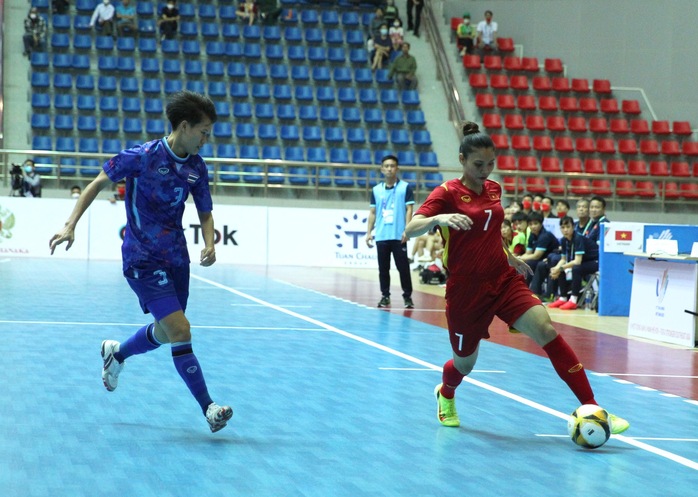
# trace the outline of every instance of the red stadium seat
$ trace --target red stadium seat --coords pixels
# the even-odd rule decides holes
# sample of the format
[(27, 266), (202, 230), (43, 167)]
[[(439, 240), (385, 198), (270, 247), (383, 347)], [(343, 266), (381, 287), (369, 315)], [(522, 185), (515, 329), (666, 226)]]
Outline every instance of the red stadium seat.
[(557, 115), (551, 115), (546, 118), (546, 128), (552, 133), (566, 132), (566, 124), (563, 116)]
[(681, 136), (688, 136), (692, 135), (691, 125), (689, 121), (674, 121), (672, 124), (672, 130), (673, 134)]
[(684, 141), (682, 144), (682, 150), (683, 154), (687, 156), (694, 157), (698, 156), (698, 142), (688, 141)]
[(639, 101), (635, 100), (622, 100), (621, 104), (621, 108), (622, 112), (626, 114), (637, 115), (641, 114), (641, 109), (639, 103)]
[(582, 161), (577, 158), (566, 158), (563, 162), (563, 172), (568, 173), (583, 173), (582, 166)]
[(519, 151), (531, 151), (531, 144), (530, 139), (528, 135), (513, 135), (511, 141), (511, 145), (512, 149)]
[(609, 159), (606, 164), (606, 173), (616, 175), (623, 175), (627, 174), (627, 171), (625, 161), (618, 159)]
[(523, 178), (517, 177), (503, 177), (503, 187), (506, 193), (520, 193), (524, 191), (524, 182)]
[(637, 142), (633, 139), (622, 139), (618, 141), (618, 149), (619, 153), (629, 155), (633, 154), (637, 154), (638, 152)]
[(582, 154), (586, 153), (588, 154), (592, 154), (596, 151), (596, 147), (592, 138), (580, 137), (575, 140), (575, 148), (577, 152)]
[(522, 57), (521, 61), (522, 63), (522, 69), (527, 72), (539, 72), (540, 68), (538, 60), (536, 57)]
[(658, 185), (658, 190), (661, 197), (662, 193), (664, 198), (672, 200), (680, 198), (680, 192), (678, 184), (675, 182), (669, 182), (663, 183), (659, 182)]
[(577, 97), (561, 97), (559, 101), (560, 106), (560, 110), (567, 113), (574, 113), (579, 111), (579, 105)]
[(633, 181), (627, 180), (619, 180), (616, 184), (616, 195), (622, 197), (630, 197), (635, 196), (635, 185)]
[(467, 54), (463, 56), (463, 65), (466, 70), (481, 70), (481, 60), (479, 55), (469, 55)]
[(652, 198), (656, 197), (656, 193), (655, 189), (654, 182), (650, 181), (639, 181), (635, 183), (636, 191), (636, 195), (637, 195), (643, 198)]
[(698, 199), (698, 183), (682, 183), (680, 186), (680, 195), (682, 198), (694, 200), (692, 199)]
[(518, 158), (518, 169), (521, 171), (536, 172), (538, 171), (537, 158), (534, 156), (523, 156)]
[(661, 142), (661, 153), (665, 155), (672, 156), (676, 156), (681, 155), (681, 148), (679, 142), (675, 140), (665, 140)]
[(606, 179), (595, 179), (591, 181), (591, 186), (592, 194), (595, 195), (605, 197), (609, 197), (613, 195), (613, 191), (611, 187), (611, 181)]
[(556, 152), (563, 153), (570, 153), (574, 152), (574, 146), (573, 142), (571, 138), (567, 136), (559, 136), (554, 138), (554, 148)]
[(566, 178), (550, 178), (548, 184), (549, 191), (553, 194), (562, 195), (566, 194)]
[(510, 89), (518, 91), (529, 91), (529, 86), (528, 77), (525, 75), (513, 75), (510, 80)]
[(557, 99), (553, 96), (540, 96), (538, 102), (538, 108), (542, 111), (557, 112), (558, 106)]
[(606, 118), (600, 117), (594, 117), (589, 119), (589, 130), (594, 133), (607, 133), (609, 129), (608, 122)]
[(496, 102), (497, 108), (504, 110), (511, 110), (515, 109), (515, 100), (512, 94), (501, 94), (497, 95)]
[(472, 73), (469, 77), (469, 83), (472, 89), (476, 90), (481, 89), (487, 89), (489, 85), (488, 84), (487, 75), (483, 73)]
[(601, 99), (599, 104), (601, 112), (605, 114), (618, 114), (620, 111), (617, 100), (612, 98), (607, 99)]
[(647, 135), (650, 133), (649, 126), (647, 120), (641, 119), (632, 119), (630, 122), (630, 130), (633, 134), (640, 135)]
[(601, 79), (594, 79), (592, 85), (594, 93), (604, 95), (610, 95), (612, 91), (611, 89), (611, 85), (609, 80)]
[(656, 140), (649, 139), (640, 140), (640, 153), (647, 155), (659, 155), (660, 151), (659, 145)]
[(496, 150), (509, 150), (509, 144), (508, 135), (500, 134), (492, 134), (491, 137), (494, 144)]
[(570, 180), (569, 185), (570, 192), (574, 195), (581, 195), (579, 196), (591, 195), (592, 192), (590, 180), (576, 178)]
[(450, 20), (450, 26), (452, 31), (456, 31), (458, 27), (463, 21), (463, 19), (459, 17), (451, 17)]
[(586, 97), (579, 100), (580, 111), (591, 114), (597, 113), (599, 109), (597, 100), (594, 98)]
[(591, 174), (602, 175), (605, 173), (602, 159), (589, 158), (584, 161), (584, 173)]
[(580, 93), (589, 93), (590, 91), (588, 80), (586, 79), (573, 78), (571, 81), (571, 88), (573, 92)]
[(494, 96), (488, 93), (478, 93), (475, 99), (476, 105), (481, 111), (487, 109), (492, 109), (495, 107)]
[(552, 77), (552, 87), (553, 91), (561, 92), (565, 93), (571, 90), (569, 79), (564, 77)]
[(652, 133), (656, 135), (667, 135), (671, 134), (671, 129), (669, 121), (663, 120), (656, 121), (652, 121), (651, 128)]
[(533, 148), (538, 152), (552, 152), (553, 148), (552, 140), (551, 140), (550, 136), (546, 135), (540, 136), (533, 136)]
[(501, 116), (498, 114), (488, 113), (483, 114), (483, 125), (486, 129), (490, 130), (494, 130), (501, 129), (502, 125)]
[(532, 84), (535, 91), (543, 92), (552, 91), (552, 85), (550, 77), (546, 76), (534, 76)]
[(630, 132), (630, 128), (627, 119), (623, 118), (614, 118), (610, 120), (610, 124), (609, 128), (612, 133), (617, 134), (626, 134)]
[(523, 118), (520, 114), (509, 114), (505, 116), (504, 125), (506, 129), (516, 131), (524, 129), (524, 125)]
[(546, 72), (551, 73), (564, 73), (564, 68), (561, 59), (555, 58), (546, 58), (544, 62), (544, 67)]
[(546, 172), (550, 172), (554, 173), (561, 172), (560, 162), (557, 157), (543, 157), (540, 164), (541, 166), (541, 171)]
[(616, 151), (615, 146), (615, 140), (608, 138), (599, 138), (596, 142), (596, 152), (603, 154), (615, 154)]
[(530, 131), (544, 131), (546, 128), (545, 121), (543, 116), (537, 115), (527, 115), (525, 121), (526, 125), (526, 129)]
[(484, 58), (484, 66), (486, 70), (491, 71), (498, 71), (502, 69), (503, 65), (501, 56), (495, 55), (486, 55)]
[(521, 58), (512, 56), (505, 56), (503, 62), (504, 70), (509, 71), (522, 71), (522, 63)]
[(517, 104), (517, 108), (522, 111), (535, 111), (537, 108), (535, 98), (531, 95), (519, 95), (516, 100)]
[(669, 167), (666, 161), (651, 161), (649, 167), (649, 173), (651, 176), (662, 177), (670, 176)]
[(505, 53), (509, 53), (514, 52), (515, 48), (513, 38), (508, 38), (500, 37), (496, 40), (499, 51)]
[(583, 117), (577, 117), (573, 116), (568, 118), (567, 124), (567, 128), (572, 132), (579, 133), (587, 133), (587, 120)]
[(684, 161), (677, 161), (671, 163), (671, 167), (670, 174), (673, 177), (691, 177), (691, 169), (689, 163)]
[(490, 88), (497, 90), (509, 90), (509, 77), (505, 74), (492, 74), (490, 77)]
[(547, 186), (545, 178), (539, 177), (528, 177), (525, 181), (525, 190), (530, 193), (535, 194), (545, 194), (547, 191)]
[(630, 160), (628, 163), (628, 174), (634, 176), (647, 176), (648, 174), (647, 163), (643, 160)]
[(504, 155), (499, 155), (496, 161), (497, 165), (497, 169), (506, 171), (507, 170), (513, 171), (517, 169), (516, 163), (516, 159), (514, 156)]

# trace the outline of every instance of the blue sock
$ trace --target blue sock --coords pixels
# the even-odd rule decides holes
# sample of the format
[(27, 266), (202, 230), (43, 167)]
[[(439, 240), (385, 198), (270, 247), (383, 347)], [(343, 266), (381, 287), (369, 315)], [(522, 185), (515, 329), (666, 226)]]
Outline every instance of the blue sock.
[(199, 363), (192, 349), (191, 342), (178, 342), (172, 344), (172, 351), (173, 361), (178, 372), (186, 384), (192, 394), (200, 405), (204, 414), (209, 404), (213, 402), (208, 392), (204, 377)]
[(142, 354), (160, 347), (161, 343), (156, 338), (154, 334), (154, 323), (144, 326), (133, 335), (120, 345), (120, 349), (114, 356), (120, 364), (127, 358), (133, 355)]

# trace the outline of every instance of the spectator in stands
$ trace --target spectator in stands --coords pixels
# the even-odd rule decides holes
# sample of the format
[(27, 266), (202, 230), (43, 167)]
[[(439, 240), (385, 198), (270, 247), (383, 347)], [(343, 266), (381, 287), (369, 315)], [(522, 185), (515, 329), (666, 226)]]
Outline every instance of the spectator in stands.
[(548, 218), (552, 216), (553, 202), (554, 202), (552, 198), (548, 196), (544, 196), (541, 200), (540, 206), (542, 215), (543, 214), (544, 218)]
[(373, 43), (375, 52), (373, 57), (372, 66), (373, 70), (382, 68), (383, 61), (389, 59), (392, 48), (391, 38), (388, 35), (388, 27), (384, 23), (380, 28), (378, 37), (373, 37)]
[(577, 201), (576, 208), (578, 219), (575, 223), (575, 232), (579, 233), (580, 235), (584, 235), (585, 230), (590, 221), (589, 214), (589, 200), (585, 199), (581, 199)]
[(176, 0), (168, 0), (166, 6), (162, 9), (158, 23), (161, 35), (161, 40), (168, 39), (174, 39), (177, 34), (179, 17), (179, 11), (176, 5)]
[(24, 21), (24, 33), (23, 38), (24, 50), (23, 54), (30, 58), (32, 51), (36, 50), (41, 51), (45, 46), (47, 30), (47, 24), (43, 17), (38, 13), (38, 9), (36, 7), (32, 7), (29, 12), (27, 17)]
[(399, 19), (399, 11), (395, 4), (394, 0), (387, 0), (385, 7), (383, 9), (384, 20), (387, 25), (392, 25), (395, 19)]
[(137, 30), (136, 21), (136, 10), (135, 6), (131, 4), (131, 0), (122, 0), (120, 4), (116, 7), (117, 31), (119, 36), (124, 36), (126, 31), (133, 33)]
[(31, 159), (27, 159), (24, 163), (22, 169), (23, 179), (22, 196), (27, 197), (41, 197), (41, 178), (35, 169), (35, 162)]
[(102, 0), (102, 2), (97, 4), (93, 12), (90, 22), (90, 27), (97, 25), (97, 28), (101, 30), (103, 36), (112, 36), (114, 33), (115, 9), (110, 0)]
[(70, 192), (71, 198), (76, 199), (81, 195), (82, 191), (80, 186), (78, 185), (73, 185), (71, 188)]
[(379, 270), (379, 280), (382, 297), (378, 304), (380, 308), (390, 306), (390, 266), (391, 254), (400, 275), (400, 281), (403, 292), (404, 307), (410, 309), (414, 307), (411, 296), (413, 289), (407, 253), (407, 242), (408, 238), (405, 233), (405, 225), (411, 221), (414, 205), (414, 195), (412, 186), (405, 181), (398, 178), (398, 158), (393, 155), (386, 155), (381, 162), (381, 171), (385, 180), (372, 188), (370, 199), (370, 208), (367, 227), (366, 242), (368, 247), (372, 247), (375, 240)]
[(276, 23), (282, 13), (282, 9), (278, 5), (278, 0), (257, 0), (257, 7), (259, 15), (263, 22), (263, 23), (268, 25)]
[(541, 207), (543, 198), (541, 194), (536, 194), (533, 196), (532, 207), (532, 212), (538, 212), (542, 213), (542, 209)]
[(457, 26), (456, 33), (457, 43), (460, 50), (460, 55), (463, 56), (466, 54), (474, 54), (474, 47), (477, 36), (477, 32), (475, 27), (471, 25), (470, 13), (466, 11), (463, 15), (463, 21)]
[(417, 263), (420, 264), (434, 261), (437, 255), (443, 248), (441, 237), (437, 227), (429, 231), (429, 232), (414, 239), (412, 254), (412, 260), (416, 260)]
[[(528, 241), (526, 252), (519, 258), (528, 264), (534, 275), (539, 264), (544, 263), (548, 256), (559, 248), (559, 242), (555, 236), (543, 227), (543, 215), (539, 212), (532, 212), (528, 217), (528, 226), (531, 231)], [(533, 292), (539, 295), (541, 293), (542, 281), (532, 281), (535, 279), (528, 274), (530, 287)]]
[(404, 42), (402, 46), (402, 51), (400, 55), (396, 57), (390, 66), (388, 77), (390, 79), (394, 77), (397, 84), (400, 88), (409, 89), (414, 89), (417, 85), (417, 80), (416, 76), (417, 64), (415, 57), (409, 53), (411, 47), (409, 43)]
[(419, 30), (421, 22), (421, 16), (424, 5), (424, 0), (407, 0), (407, 11), (408, 27), (408, 31), (413, 31), (413, 34), (417, 37), (419, 37)]
[(585, 229), (583, 235), (593, 240), (598, 246), (600, 235), (601, 223), (609, 221), (605, 215), (606, 202), (605, 199), (599, 196), (595, 196), (590, 199), (589, 206), (590, 220)]
[(400, 51), (404, 42), (404, 31), (402, 25), (402, 21), (397, 17), (393, 22), (389, 29), (389, 35), (391, 39), (392, 47), (394, 51)]
[(522, 210), (526, 215), (530, 214), (531, 211), (532, 213), (533, 196), (530, 194), (525, 194), (522, 198)]
[(561, 240), (561, 257), (559, 261), (550, 271), (550, 278), (558, 284), (560, 297), (547, 307), (552, 308), (559, 308), (563, 310), (576, 310), (579, 296), (581, 292), (582, 282), (586, 276), (596, 273), (599, 268), (599, 248), (590, 238), (582, 236), (575, 232), (573, 219), (567, 215), (560, 219), (560, 225), (563, 236)]
[(69, 4), (68, 0), (52, 0), (52, 10), (53, 14), (57, 14), (61, 15), (67, 13), (69, 8)]
[(254, 23), (256, 15), (256, 9), (255, 0), (246, 0), (240, 4), (236, 12), (236, 16), (242, 19), (247, 19), (248, 25), (252, 25)]
[(490, 53), (496, 49), (496, 43), (498, 26), (496, 22), (492, 20), (493, 15), (492, 11), (488, 10), (485, 13), (485, 19), (479, 22), (477, 28), (478, 37), (477, 40), (477, 45), (484, 55)]
[(525, 247), (527, 247), (531, 232), (528, 226), (528, 215), (522, 210), (512, 214), (512, 226), (515, 231), (524, 235), (525, 241)]
[(562, 218), (568, 215), (570, 207), (570, 205), (568, 201), (564, 199), (561, 199), (557, 201), (556, 206), (556, 214), (558, 218)]
[(380, 35), (380, 31), (383, 25), (387, 26), (382, 9), (378, 8), (375, 13), (371, 20), (370, 27), (370, 35), (374, 40)]
[(512, 254), (519, 256), (524, 254), (526, 250), (526, 237), (525, 233), (520, 233), (514, 230), (511, 221), (507, 219), (504, 219), (501, 228), (502, 238), (505, 244), (509, 249)]
[(126, 184), (125, 180), (121, 180), (116, 183), (116, 187), (115, 192), (112, 197), (108, 199), (111, 203), (115, 203), (118, 201), (123, 201), (125, 198), (125, 194)]

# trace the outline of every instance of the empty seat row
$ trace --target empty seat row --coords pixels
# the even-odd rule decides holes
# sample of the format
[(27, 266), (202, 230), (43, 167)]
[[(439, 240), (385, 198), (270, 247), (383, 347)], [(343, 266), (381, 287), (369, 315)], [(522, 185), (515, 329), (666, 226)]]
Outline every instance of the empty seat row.
[[(540, 66), (537, 57), (522, 57), (491, 55), (487, 55), (482, 58), (478, 55), (464, 55), (462, 60), (464, 68), (469, 71), (478, 71), (482, 69), (489, 71), (514, 71), (539, 72)], [(564, 71), (564, 67), (560, 59), (554, 58), (545, 58), (543, 66), (544, 71), (550, 74), (562, 74)], [(605, 93), (610, 93), (610, 85), (602, 80), (598, 80), (598, 91)]]
[(617, 99), (611, 98), (603, 98), (599, 100), (592, 97), (579, 98), (575, 97), (563, 97), (559, 98), (549, 95), (536, 96), (528, 94), (515, 96), (511, 94), (495, 94), (483, 92), (478, 92), (475, 99), (476, 106), (482, 111), (497, 108), (501, 110), (516, 110), (527, 112), (541, 111), (546, 112), (565, 112), (569, 113), (578, 112), (593, 114), (600, 112), (606, 114), (617, 114), (638, 115), (642, 112), (638, 100), (622, 100), (620, 106)]
[(575, 173), (624, 175), (687, 178), (693, 176), (698, 178), (698, 161), (691, 166), (688, 161), (677, 161), (669, 163), (661, 160), (647, 162), (643, 160), (636, 160), (610, 159), (605, 161), (595, 158), (588, 158), (584, 160), (577, 158), (566, 158), (562, 159), (552, 156), (539, 158), (535, 156), (525, 156), (517, 157), (509, 155), (499, 155), (497, 159), (497, 169), (503, 171), (520, 171), (554, 173)]
[[(529, 84), (529, 79), (527, 75), (516, 74), (512, 75), (497, 73), (473, 73), (469, 75), (469, 84), (474, 90), (491, 88), (494, 90), (512, 90), (525, 92), (532, 88), (535, 92), (557, 92), (563, 94), (572, 92), (578, 94), (590, 94), (591, 90), (587, 79), (572, 79), (570, 84), (570, 79), (565, 77), (559, 77), (537, 76), (532, 78), (532, 85)], [(610, 85), (607, 80), (594, 80), (594, 94), (603, 96), (607, 96), (611, 94)], [(603, 91), (601, 83), (608, 83), (608, 86), (603, 86), (603, 90), (608, 89), (608, 91)]]

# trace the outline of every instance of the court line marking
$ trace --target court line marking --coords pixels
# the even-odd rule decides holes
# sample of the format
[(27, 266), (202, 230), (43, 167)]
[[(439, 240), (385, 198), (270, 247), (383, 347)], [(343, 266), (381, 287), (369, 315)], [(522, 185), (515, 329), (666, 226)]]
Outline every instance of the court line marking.
[[(379, 367), (378, 370), (402, 371), (433, 371), (433, 368), (411, 368), (389, 367)], [(471, 373), (499, 373), (503, 374), (507, 371), (497, 370), (478, 370), (474, 369)]]
[[(143, 326), (143, 322), (137, 323), (101, 322), (76, 322), (38, 321), (6, 320), (0, 320), (0, 324), (29, 324), (48, 325), (71, 326), (128, 326), (139, 327)], [(276, 331), (308, 331), (322, 332), (327, 331), (320, 328), (284, 327), (238, 326), (212, 325), (196, 325), (192, 324), (191, 327), (197, 329), (217, 329), (240, 330), (253, 330)]]
[(678, 378), (697, 379), (698, 376), (692, 375), (681, 375), (659, 374), (654, 374), (632, 373), (600, 373), (596, 372), (591, 374), (593, 374), (596, 376), (614, 376), (637, 377), (648, 377), (671, 378)]
[[(632, 437), (633, 440), (639, 440), (660, 441), (683, 442), (698, 442), (698, 439), (694, 438), (682, 438), (660, 437)], [(569, 435), (553, 434), (536, 434), (535, 436), (541, 437), (562, 438), (569, 438)], [(618, 437), (618, 435), (612, 435), (612, 439)]]
[[(199, 280), (226, 291), (266, 306), (270, 308), (315, 325), (337, 334), (364, 344), (432, 370), (442, 371), (441, 367), (373, 341), (345, 331), (323, 322), (276, 305), (201, 276), (192, 273), (191, 277)], [(570, 419), (568, 415), (513, 393), (466, 376), (463, 381), (520, 403), (559, 418), (566, 421)], [(613, 435), (615, 439), (662, 457), (692, 469), (698, 471), (698, 462), (623, 435)]]

